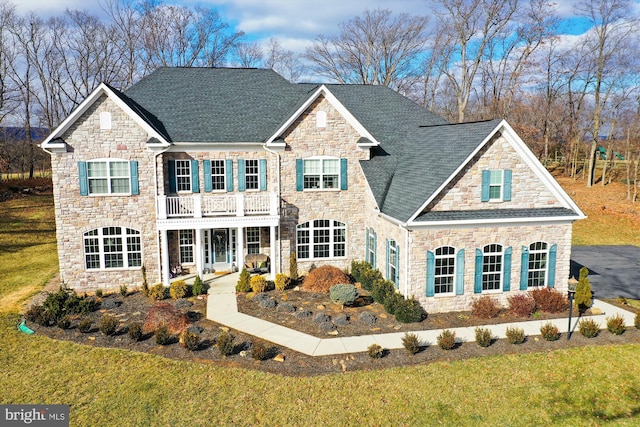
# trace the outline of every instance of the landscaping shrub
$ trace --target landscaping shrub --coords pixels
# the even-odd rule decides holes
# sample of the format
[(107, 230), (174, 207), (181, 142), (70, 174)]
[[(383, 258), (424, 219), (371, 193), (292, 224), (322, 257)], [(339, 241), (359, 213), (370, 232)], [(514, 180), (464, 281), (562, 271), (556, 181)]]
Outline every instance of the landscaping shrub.
[(395, 287), (394, 283), (388, 280), (382, 279), (374, 282), (372, 287), (371, 294), (374, 301), (380, 304), (384, 305), (385, 301), (389, 295), (395, 294)]
[(634, 324), (637, 329), (640, 329), (640, 309), (637, 313), (636, 311), (636, 315), (634, 319)]
[(247, 267), (243, 267), (243, 268), (239, 276), (239, 278), (236, 287), (236, 291), (239, 292), (247, 292), (251, 291), (251, 285), (250, 283), (251, 275), (246, 268)]
[(222, 331), (218, 336), (215, 344), (220, 354), (224, 357), (226, 357), (232, 354), (234, 350), (234, 336), (226, 331)]
[(420, 322), (426, 317), (426, 313), (418, 301), (413, 297), (406, 299), (401, 296), (401, 300), (395, 305), (395, 317), (398, 322), (403, 323), (411, 323)]
[(382, 303), (384, 308), (386, 312), (392, 315), (396, 315), (396, 308), (400, 306), (403, 300), (404, 302), (404, 297), (400, 294), (396, 292), (394, 287), (394, 291), (386, 296)]
[(172, 343), (174, 339), (174, 335), (169, 331), (168, 325), (160, 325), (155, 331), (155, 340), (156, 344), (164, 346), (164, 345), (168, 345)]
[(578, 284), (576, 289), (575, 298), (575, 302), (581, 312), (583, 312), (592, 305), (592, 294), (591, 289), (590, 282), (588, 278), (589, 271), (585, 266), (580, 269)]
[(190, 351), (195, 351), (199, 349), (200, 343), (200, 334), (188, 330), (184, 330), (180, 336), (180, 345)]
[(477, 327), (475, 330), (475, 339), (477, 344), (481, 347), (487, 347), (491, 345), (493, 338), (493, 333), (489, 328)]
[(560, 338), (560, 334), (557, 326), (549, 322), (541, 326), (540, 331), (543, 338), (547, 341), (554, 341), (559, 339)]
[(456, 344), (455, 338), (456, 334), (452, 330), (445, 329), (438, 335), (437, 339), (437, 343), (440, 348), (444, 350), (450, 350), (455, 348)]
[(507, 340), (509, 343), (514, 344), (522, 344), (525, 340), (525, 334), (523, 329), (522, 328), (512, 327), (507, 327), (505, 334), (506, 334)]
[(147, 281), (146, 272), (146, 267), (143, 265), (141, 268), (142, 279), (142, 283), (141, 288), (143, 296), (148, 297), (149, 289)]
[(536, 309), (540, 311), (551, 313), (555, 313), (567, 311), (569, 307), (569, 303), (567, 298), (564, 293), (562, 293), (552, 288), (545, 287), (532, 290), (530, 293), (536, 304)]
[(128, 293), (128, 290), (126, 285), (121, 285), (120, 288), (120, 292), (121, 296), (126, 297)]
[(298, 276), (298, 271), (297, 260), (295, 251), (292, 251), (290, 255), (289, 262), (289, 275), (291, 283), (292, 287), (293, 286), (297, 285), (299, 277)]
[(169, 291), (172, 298), (175, 299), (180, 299), (186, 297), (188, 294), (189, 289), (188, 286), (184, 280), (178, 280), (171, 283)]
[(261, 341), (257, 340), (253, 340), (251, 344), (250, 355), (253, 359), (262, 361), (267, 359), (269, 354), (269, 350), (267, 346)]
[(99, 323), (99, 329), (104, 335), (109, 336), (113, 335), (116, 333), (119, 322), (115, 316), (108, 314), (104, 314), (101, 319)]
[(76, 313), (79, 314), (88, 314), (98, 310), (101, 304), (96, 298), (89, 296), (85, 296), (79, 301)]
[(350, 267), (350, 273), (353, 279), (357, 282), (362, 283), (362, 278), (365, 272), (372, 269), (371, 265), (365, 261), (358, 261), (352, 260)]
[(167, 326), (171, 333), (177, 335), (186, 329), (188, 325), (188, 320), (186, 315), (176, 307), (169, 303), (161, 302), (162, 303), (157, 303), (150, 308), (145, 320), (143, 328), (144, 332), (152, 332), (157, 330), (161, 326)]
[(519, 294), (508, 297), (508, 307), (509, 313), (513, 315), (518, 317), (527, 318), (531, 316), (536, 309), (536, 302), (530, 295), (526, 294)]
[(283, 273), (278, 273), (277, 275), (276, 273), (275, 284), (275, 289), (281, 292), (285, 290), (290, 284), (290, 280), (289, 276)]
[(340, 304), (344, 307), (346, 305), (353, 305), (353, 304), (359, 295), (357, 288), (352, 284), (338, 284), (331, 287), (329, 292), (330, 298), (335, 304)]
[(483, 296), (474, 300), (471, 304), (471, 311), (474, 316), (485, 319), (492, 318), (496, 317), (500, 312), (500, 308), (494, 299), (489, 296)]
[(404, 347), (412, 356), (420, 351), (420, 341), (418, 337), (415, 333), (409, 333), (405, 332), (405, 333), (401, 340)]
[(87, 333), (90, 332), (92, 326), (92, 322), (90, 318), (86, 317), (84, 317), (80, 319), (80, 320), (77, 327), (79, 331), (83, 333)]
[(192, 287), (192, 293), (195, 297), (196, 296), (204, 294), (206, 290), (203, 282), (199, 275), (197, 275), (194, 280)]
[(43, 306), (39, 305), (35, 305), (28, 308), (24, 315), (26, 320), (36, 323), (42, 326), (49, 326), (50, 324), (49, 319), (50, 321), (50, 316), (46, 312)]
[(600, 329), (600, 325), (592, 319), (584, 319), (579, 322), (578, 326), (580, 332), (584, 337), (591, 338), (596, 337), (599, 333)]
[(95, 292), (95, 296), (99, 298), (102, 298), (103, 296), (103, 290), (99, 288)]
[(377, 319), (376, 318), (374, 314), (368, 311), (364, 311), (358, 316), (358, 320), (363, 323), (368, 325), (371, 326), (375, 324)]
[(45, 326), (55, 324), (65, 316), (73, 314), (87, 314), (97, 309), (98, 305), (93, 298), (87, 297), (79, 297), (75, 291), (67, 289), (63, 284), (56, 293), (48, 293), (41, 307), (42, 308), (32, 308), (30, 313), (27, 313), (27, 315), (34, 318), (34, 321)]
[(609, 332), (615, 335), (620, 335), (624, 333), (626, 329), (624, 318), (618, 314), (614, 315), (616, 316), (608, 317), (606, 318), (607, 328)]
[(164, 285), (161, 283), (157, 283), (149, 289), (148, 294), (148, 295), (152, 300), (159, 301), (166, 299), (167, 295), (166, 289)]
[(367, 353), (370, 357), (374, 359), (378, 359), (382, 357), (384, 353), (384, 349), (379, 345), (374, 343), (370, 345), (367, 349)]
[(61, 329), (69, 329), (71, 325), (71, 320), (69, 315), (63, 315), (57, 322), (57, 326)]
[(328, 265), (326, 265), (314, 269), (310, 272), (306, 276), (301, 287), (301, 289), (308, 292), (325, 293), (329, 293), (330, 288), (337, 284), (351, 283), (349, 277), (340, 269), (336, 267)]
[(250, 282), (251, 289), (252, 289), (254, 293), (260, 293), (265, 291), (267, 287), (267, 282), (264, 276), (260, 275), (256, 275), (256, 276), (251, 277)]
[(128, 330), (128, 334), (129, 338), (133, 341), (139, 341), (142, 339), (143, 335), (143, 327), (142, 323), (138, 322), (134, 322), (129, 325)]

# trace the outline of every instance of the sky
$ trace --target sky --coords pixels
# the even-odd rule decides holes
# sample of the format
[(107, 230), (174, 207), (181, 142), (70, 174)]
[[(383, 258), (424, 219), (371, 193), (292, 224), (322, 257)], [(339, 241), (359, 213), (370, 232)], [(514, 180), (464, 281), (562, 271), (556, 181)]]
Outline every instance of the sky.
[[(362, 14), (365, 9), (390, 9), (394, 14), (407, 13), (414, 15), (433, 15), (428, 0), (247, 0), (165, 0), (165, 3), (187, 6), (202, 6), (216, 9), (224, 21), (228, 22), (237, 31), (244, 31), (251, 40), (267, 39), (272, 36), (278, 37), (284, 49), (300, 53), (319, 35), (331, 36), (338, 33), (340, 24)], [(61, 14), (67, 8), (71, 9), (86, 10), (97, 15), (103, 14), (99, 0), (10, 0), (21, 14), (33, 12), (44, 18)], [(563, 31), (569, 34), (580, 34), (586, 30), (579, 20), (572, 19), (574, 0), (555, 0), (559, 15), (567, 20)]]

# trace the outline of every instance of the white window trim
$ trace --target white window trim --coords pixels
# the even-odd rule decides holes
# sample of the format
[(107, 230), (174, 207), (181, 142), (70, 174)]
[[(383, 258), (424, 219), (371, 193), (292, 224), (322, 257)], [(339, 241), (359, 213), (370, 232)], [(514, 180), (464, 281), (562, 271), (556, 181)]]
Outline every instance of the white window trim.
[[(227, 181), (226, 172), (227, 174), (226, 165), (226, 160), (222, 159), (210, 159), (210, 164), (211, 182), (212, 192), (222, 193), (226, 192), (227, 185)], [(223, 181), (222, 189), (217, 189), (213, 188), (214, 184), (214, 176), (220, 176), (220, 174), (213, 174), (214, 166), (214, 162), (220, 162), (222, 165), (222, 183)]]
[[(83, 234), (84, 267), (86, 271), (112, 271), (137, 269), (141, 268), (143, 261), (143, 249), (141, 231), (123, 226), (106, 226), (88, 230)], [(110, 238), (121, 238), (122, 252), (110, 252), (110, 254), (115, 253), (122, 254), (123, 262), (123, 267), (105, 267), (106, 263), (105, 256), (105, 239)], [(129, 266), (129, 254), (127, 237), (138, 237), (141, 251), (133, 251), (130, 253), (140, 253), (141, 266)], [(87, 255), (99, 255), (100, 268), (89, 268), (87, 265)], [(86, 241), (90, 239), (98, 239), (98, 252), (91, 252), (87, 253)], [(104, 228), (120, 228), (120, 234), (108, 235), (104, 234)], [(86, 234), (97, 230), (97, 235), (88, 235)], [(130, 230), (136, 233), (128, 233), (127, 230)]]
[[(345, 222), (332, 219), (317, 219), (315, 220), (310, 220), (296, 226), (296, 253), (299, 259), (307, 261), (310, 260), (321, 260), (344, 259), (347, 257), (347, 227)], [(316, 229), (329, 229), (329, 257), (314, 257), (314, 247), (319, 244), (314, 241), (314, 234), (313, 232), (316, 228), (314, 224), (316, 220), (329, 220), (329, 227), (320, 227)], [(303, 225), (308, 223), (308, 227), (303, 230), (308, 230), (309, 234), (309, 241), (308, 246), (309, 258), (301, 258), (300, 255), (298, 237), (299, 226)], [(335, 242), (334, 235), (335, 237), (335, 230), (339, 230), (343, 229), (345, 234), (345, 238), (344, 242)], [(335, 244), (344, 244), (344, 256), (335, 256)], [(342, 223), (342, 226), (335, 226), (334, 222)]]
[(398, 247), (397, 243), (394, 239), (390, 239), (388, 245), (389, 250), (388, 263), (388, 270), (389, 274), (387, 279), (393, 282), (398, 287), (398, 283), (395, 282), (397, 274), (396, 264), (392, 261), (392, 252), (395, 256), (395, 260), (397, 264), (397, 258), (398, 254), (397, 251)]
[[(455, 296), (456, 279), (457, 267), (457, 255), (458, 251), (454, 246), (444, 245), (437, 248), (433, 251), (434, 257), (434, 297), (444, 297)], [(451, 275), (436, 275), (437, 261), (445, 258), (453, 258), (453, 263), (454, 269), (452, 275), (452, 292), (436, 292), (436, 286), (435, 282), (438, 277), (446, 277)], [(437, 250), (445, 247), (449, 247), (453, 248), (453, 255), (437, 255)]]
[[(528, 245), (529, 255), (529, 264), (527, 267), (527, 289), (534, 289), (546, 287), (548, 282), (549, 266), (549, 256), (550, 246), (548, 242), (542, 241), (535, 241)], [(545, 269), (531, 269), (530, 266), (531, 262), (532, 254), (538, 254), (543, 252), (545, 255)], [(533, 271), (544, 271), (544, 284), (535, 286), (529, 285), (529, 274)], [(535, 250), (531, 249), (532, 244), (533, 245), (537, 243), (544, 243), (546, 248), (541, 250)]]
[(372, 265), (374, 260), (376, 256), (377, 249), (375, 243), (376, 239), (375, 238), (375, 232), (373, 228), (369, 228), (368, 231), (367, 237), (368, 241), (368, 245), (367, 262)]
[[(196, 256), (195, 247), (195, 241), (192, 229), (188, 229), (186, 230), (178, 230), (178, 246), (179, 244), (178, 252), (180, 264), (185, 264), (189, 265), (195, 263)], [(183, 247), (188, 248), (186, 247), (191, 247), (191, 255), (193, 259), (190, 261), (183, 261), (182, 249)], [(181, 235), (187, 232), (191, 232), (191, 243), (183, 244)]]
[[(498, 273), (499, 275), (499, 289), (484, 290), (484, 276), (487, 274), (496, 274), (494, 273), (486, 273), (482, 272), (482, 278), (481, 285), (482, 283), (482, 288), (481, 292), (484, 294), (499, 293), (503, 291), (504, 281), (504, 262), (505, 248), (503, 244), (497, 243), (491, 243), (483, 246), (483, 257), (482, 268), (484, 271), (484, 257), (487, 256), (500, 255), (500, 268)], [(501, 247), (501, 252), (485, 252), (485, 247), (492, 245), (497, 245)]]
[[(130, 195), (132, 194), (131, 187), (131, 179), (130, 160), (119, 158), (101, 158), (99, 159), (86, 160), (86, 174), (87, 192), (88, 196), (97, 196), (101, 197), (108, 196), (117, 196)], [(126, 163), (126, 178), (128, 181), (128, 191), (124, 192), (116, 193), (112, 191), (112, 179), (125, 178), (125, 176), (111, 176), (111, 171), (110, 164), (112, 163)], [(91, 163), (105, 163), (106, 167), (106, 177), (91, 177), (89, 171)], [(108, 192), (104, 193), (96, 193), (91, 191), (91, 180), (106, 179)]]
[[(489, 180), (489, 202), (503, 202), (504, 200), (504, 169), (490, 169)], [(491, 186), (492, 188), (491, 179), (491, 173), (493, 173), (494, 172), (499, 172), (500, 174), (500, 184), (499, 186), (500, 190), (500, 194), (498, 198), (492, 198), (491, 195)]]
[[(340, 167), (340, 158), (332, 156), (314, 156), (310, 157), (302, 158), (303, 164), (303, 191), (320, 191), (337, 192), (341, 191), (342, 182), (341, 181), (342, 179)], [(324, 170), (323, 165), (325, 160), (334, 160), (338, 162), (338, 177), (337, 186), (334, 188), (323, 188), (323, 179), (324, 175), (323, 170)], [(320, 174), (305, 173), (305, 162), (308, 160), (320, 160)], [(305, 178), (307, 175), (312, 176), (319, 175), (320, 188), (305, 188)]]
[[(260, 159), (244, 159), (244, 175), (245, 191), (250, 192), (260, 192)], [(256, 176), (257, 188), (248, 188), (248, 176)], [(248, 173), (248, 162), (256, 162), (256, 167), (257, 173)]]
[[(175, 162), (175, 171), (174, 171), (176, 190), (177, 193), (192, 193), (193, 184), (192, 179), (191, 160), (185, 159), (176, 159)], [(186, 162), (188, 166), (188, 175), (179, 174), (179, 162)], [(179, 189), (180, 185), (179, 184), (179, 178), (183, 178), (188, 176), (189, 189)]]
[[(245, 230), (245, 245), (247, 254), (249, 254), (249, 245), (255, 245), (257, 242), (258, 248), (258, 252), (255, 253), (259, 254), (260, 252), (262, 247), (261, 242), (261, 228), (259, 227), (247, 227)], [(257, 231), (257, 238), (257, 240), (253, 238), (253, 236), (256, 236), (255, 234), (253, 235), (251, 239), (250, 238), (249, 230), (253, 230)]]

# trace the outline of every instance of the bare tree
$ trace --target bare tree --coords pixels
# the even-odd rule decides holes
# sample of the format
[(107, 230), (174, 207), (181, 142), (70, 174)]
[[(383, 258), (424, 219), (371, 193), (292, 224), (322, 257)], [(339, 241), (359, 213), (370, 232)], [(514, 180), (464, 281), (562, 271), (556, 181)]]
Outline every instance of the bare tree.
[(264, 57), (264, 53), (258, 42), (243, 42), (237, 44), (235, 50), (235, 57), (237, 60), (238, 66), (242, 68), (251, 68), (260, 67), (263, 62)]
[(113, 42), (115, 46), (122, 69), (123, 75), (123, 83), (130, 87), (136, 81), (143, 76), (144, 70), (140, 53), (142, 46), (142, 37), (143, 33), (142, 18), (135, 6), (135, 0), (103, 0), (101, 3), (102, 8), (110, 18), (113, 29), (114, 38)]
[(273, 70), (291, 82), (296, 82), (300, 77), (304, 71), (304, 67), (296, 54), (292, 51), (283, 49), (279, 41), (276, 37), (272, 37), (267, 41), (266, 50), (265, 66)]

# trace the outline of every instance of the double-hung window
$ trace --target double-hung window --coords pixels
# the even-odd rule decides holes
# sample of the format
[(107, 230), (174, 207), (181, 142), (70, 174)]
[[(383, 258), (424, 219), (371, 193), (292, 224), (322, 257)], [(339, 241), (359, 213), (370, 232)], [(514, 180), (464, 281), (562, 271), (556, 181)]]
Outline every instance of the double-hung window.
[(482, 181), (481, 198), (483, 202), (496, 201), (511, 201), (511, 189), (512, 171), (509, 169), (499, 169), (495, 170), (482, 170)]
[(190, 160), (175, 160), (175, 167), (176, 189), (179, 192), (191, 192), (191, 164)]
[(297, 258), (304, 259), (336, 258), (346, 256), (346, 227), (344, 223), (332, 220), (312, 220), (297, 226)]
[(376, 255), (377, 237), (376, 233), (373, 228), (366, 228), (366, 246), (365, 261), (369, 263), (375, 270), (376, 267)]
[(448, 294), (454, 292), (455, 264), (455, 248), (448, 246), (438, 247), (435, 251), (434, 282), (434, 294)]
[(248, 254), (260, 254), (260, 227), (248, 227), (246, 230), (246, 245)]
[(303, 173), (304, 177), (304, 189), (338, 189), (340, 186), (340, 160), (332, 158), (325, 158), (321, 159), (304, 159), (304, 169)]
[(84, 242), (85, 262), (86, 269), (109, 269), (139, 267), (142, 265), (141, 246), (140, 232), (133, 229), (121, 227), (102, 227), (85, 232), (83, 238)]
[(212, 191), (224, 191), (226, 188), (226, 184), (225, 180), (226, 176), (225, 166), (226, 162), (225, 160), (211, 160), (211, 181)]
[(179, 244), (180, 262), (189, 264), (194, 262), (194, 241), (193, 230), (179, 230)]
[(248, 159), (244, 161), (245, 163), (245, 190), (258, 190), (259, 188), (260, 178), (259, 163), (257, 159)]
[(529, 247), (528, 272), (528, 287), (540, 287), (546, 285), (548, 253), (548, 245), (544, 242), (534, 242)]
[(502, 245), (496, 244), (485, 245), (483, 249), (482, 274), (482, 291), (501, 290), (503, 264), (503, 250)]
[(169, 193), (183, 193), (188, 192), (199, 193), (199, 173), (198, 160), (192, 159), (185, 159), (173, 160), (168, 160), (169, 184)]
[(86, 162), (86, 172), (88, 183), (88, 194), (131, 194), (130, 173), (130, 162), (125, 160), (108, 159), (102, 160), (94, 160)]

